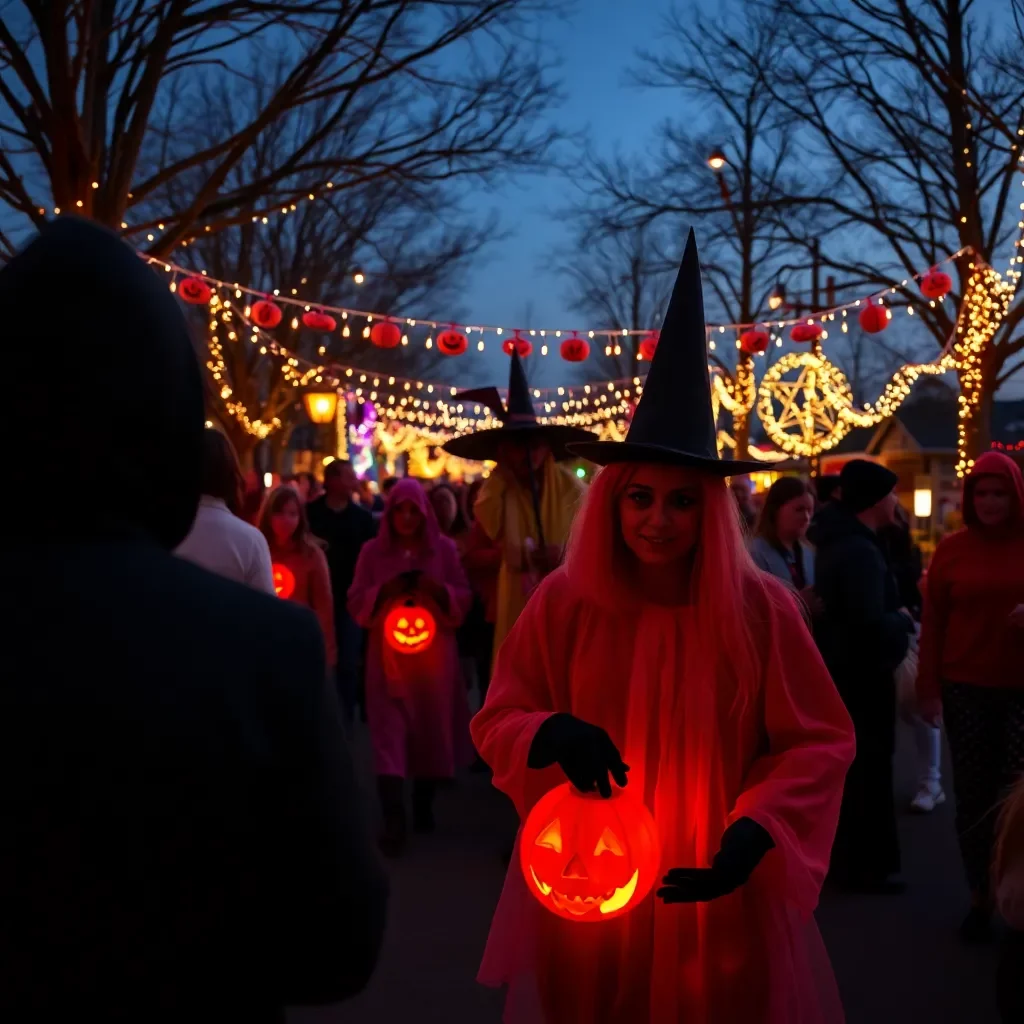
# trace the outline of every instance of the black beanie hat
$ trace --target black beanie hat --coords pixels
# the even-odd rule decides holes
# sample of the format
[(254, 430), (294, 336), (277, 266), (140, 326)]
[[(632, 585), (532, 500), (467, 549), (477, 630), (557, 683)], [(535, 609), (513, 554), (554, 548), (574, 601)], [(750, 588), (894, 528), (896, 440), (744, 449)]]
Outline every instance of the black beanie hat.
[(880, 464), (865, 459), (854, 459), (844, 465), (838, 479), (841, 492), (840, 501), (854, 513), (861, 513), (872, 507), (892, 492), (898, 481), (896, 474)]
[(840, 477), (838, 474), (822, 475), (816, 480), (815, 485), (816, 494), (818, 502), (823, 504), (831, 500), (839, 486)]

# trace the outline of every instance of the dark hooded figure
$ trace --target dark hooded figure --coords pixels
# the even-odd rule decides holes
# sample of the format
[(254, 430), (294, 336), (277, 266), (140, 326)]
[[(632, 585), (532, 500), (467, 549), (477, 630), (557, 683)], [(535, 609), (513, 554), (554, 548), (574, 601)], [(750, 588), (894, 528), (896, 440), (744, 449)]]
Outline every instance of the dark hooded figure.
[(116, 1022), (279, 1021), (286, 1005), (340, 1001), (364, 986), (374, 967), (383, 931), (386, 889), (359, 807), (336, 696), (328, 684), (320, 629), (310, 612), (222, 578), (169, 554), (190, 530), (200, 494), (203, 387), (187, 326), (163, 279), (106, 229), (65, 218), (50, 225), (0, 272), (0, 311), (9, 357), (50, 367), (45, 385), (30, 373), (12, 372), (7, 382), (10, 421), (31, 437), (32, 462), (13, 460), (6, 472), (8, 493), (25, 492), (39, 465), (60, 466), (61, 490), (42, 503), (33, 502), (19, 530), (4, 540), (0, 711), (0, 1021), (77, 1020)]

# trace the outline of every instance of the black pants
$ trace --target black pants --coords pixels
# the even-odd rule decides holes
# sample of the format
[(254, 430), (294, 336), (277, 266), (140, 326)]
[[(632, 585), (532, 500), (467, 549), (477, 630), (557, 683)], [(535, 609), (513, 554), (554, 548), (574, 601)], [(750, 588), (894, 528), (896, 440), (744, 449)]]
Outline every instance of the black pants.
[(1024, 1020), (1024, 932), (1009, 930), (1003, 936), (997, 972), (997, 1001), (1001, 1019), (1004, 1024), (1018, 1024)]
[(976, 895), (987, 898), (990, 888), (990, 873), (994, 840), (994, 828), (1002, 799), (1024, 771), (1024, 690), (989, 687), (969, 684), (946, 684), (943, 694), (943, 716), (952, 759), (958, 837), (969, 886)]

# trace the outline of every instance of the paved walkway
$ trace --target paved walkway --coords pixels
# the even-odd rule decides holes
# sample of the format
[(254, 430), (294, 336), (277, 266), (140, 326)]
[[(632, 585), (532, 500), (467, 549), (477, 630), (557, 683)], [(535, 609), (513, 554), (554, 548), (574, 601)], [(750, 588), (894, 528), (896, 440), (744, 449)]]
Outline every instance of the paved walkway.
[[(289, 1024), (499, 1024), (501, 994), (475, 984), (474, 977), (505, 870), (499, 856), (516, 823), (509, 803), (481, 776), (468, 776), (438, 795), (438, 834), (416, 841), (406, 857), (392, 865), (393, 890), (389, 926), (382, 962), (366, 993), (343, 1007), (296, 1012)], [(963, 948), (954, 931), (967, 906), (954, 835), (950, 803), (928, 817), (904, 816), (901, 825), (908, 893), (899, 897), (852, 898), (826, 893), (818, 917), (839, 980), (849, 1024), (998, 1024), (992, 996), (995, 951)], [(913, 784), (908, 738), (903, 735), (897, 765), (900, 800), (909, 800)]]

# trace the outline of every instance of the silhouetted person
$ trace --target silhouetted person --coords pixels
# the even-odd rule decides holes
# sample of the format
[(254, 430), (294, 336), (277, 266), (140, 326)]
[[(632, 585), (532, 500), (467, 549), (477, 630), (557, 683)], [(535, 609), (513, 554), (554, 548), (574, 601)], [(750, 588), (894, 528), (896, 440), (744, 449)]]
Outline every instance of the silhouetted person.
[[(30, 518), (5, 540), (0, 680), (0, 1021), (81, 1020), (139, 1024), (281, 1021), (286, 1004), (335, 1002), (363, 988), (374, 968), (384, 925), (386, 886), (362, 820), (335, 692), (327, 681), (320, 630), (310, 612), (218, 576), (169, 553), (187, 534), (198, 509), (204, 408), (199, 366), (181, 310), (159, 276), (110, 232), (85, 222), (66, 218), (50, 225), (0, 272), (0, 311), (7, 335), (60, 367), (47, 385), (45, 410), (32, 376), (17, 374), (8, 380), (12, 422), (33, 424), (33, 454), (46, 465), (60, 461), (64, 500), (33, 503)], [(5, 482), (16, 490), (28, 484), (29, 464), (13, 464)]]

